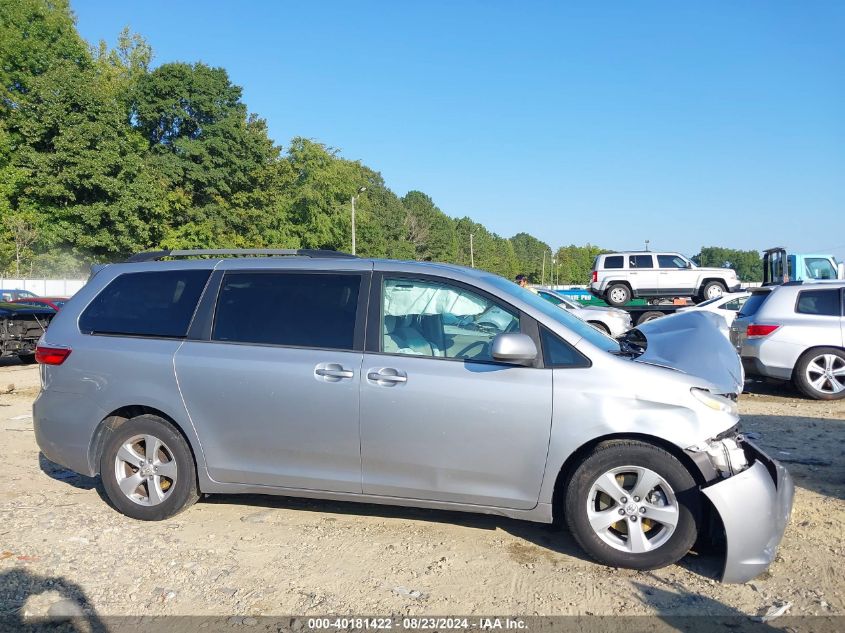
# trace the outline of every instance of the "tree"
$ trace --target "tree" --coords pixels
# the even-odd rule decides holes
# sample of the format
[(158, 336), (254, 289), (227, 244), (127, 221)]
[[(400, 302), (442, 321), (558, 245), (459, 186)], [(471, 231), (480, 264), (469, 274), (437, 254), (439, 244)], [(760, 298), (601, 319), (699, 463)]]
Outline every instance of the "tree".
[(11, 234), (15, 247), (15, 275), (20, 277), (21, 264), (24, 258), (31, 256), (30, 248), (39, 237), (39, 232), (34, 217), (19, 213), (15, 213), (5, 218), (6, 225)]
[(706, 267), (724, 267), (733, 268), (741, 281), (752, 282), (762, 281), (762, 259), (760, 253), (755, 250), (738, 250), (712, 246), (702, 248), (699, 254), (693, 257), (696, 264)]
[(513, 245), (514, 251), (518, 261), (518, 267), (521, 273), (527, 275), (531, 283), (541, 283), (544, 272), (549, 272), (551, 268), (551, 248), (545, 243), (527, 233), (521, 232), (512, 237), (510, 241)]

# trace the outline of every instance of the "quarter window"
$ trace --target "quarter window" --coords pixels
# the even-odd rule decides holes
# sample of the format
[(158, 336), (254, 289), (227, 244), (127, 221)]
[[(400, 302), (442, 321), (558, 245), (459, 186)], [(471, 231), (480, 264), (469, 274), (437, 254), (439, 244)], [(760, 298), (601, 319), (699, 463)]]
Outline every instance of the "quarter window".
[(210, 274), (210, 270), (171, 270), (122, 274), (110, 282), (82, 313), (79, 320), (80, 330), (85, 333), (178, 338), (185, 336), (200, 297)]
[(570, 367), (586, 367), (590, 366), (589, 360), (568, 343), (554, 334), (546, 328), (542, 326), (541, 331), (541, 338), (543, 353), (544, 365), (547, 367), (557, 368)]
[(629, 268), (646, 269), (653, 268), (653, 259), (651, 255), (632, 255), (628, 257)]
[(604, 269), (619, 269), (623, 268), (623, 263), (624, 261), (622, 256), (606, 256), (604, 260)]
[(519, 317), (511, 311), (479, 295), (454, 285), (420, 280), (386, 278), (383, 283), (381, 324), (382, 352), (408, 355), (488, 361), (492, 361), (491, 342), (496, 335), (506, 332), (518, 332), (520, 328)]
[(796, 313), (832, 316), (841, 316), (840, 290), (836, 289), (829, 290), (809, 290), (800, 292), (796, 308)]
[(215, 341), (345, 350), (353, 350), (356, 316), (361, 277), (354, 274), (244, 272), (229, 273), (224, 276), (218, 299), (212, 336)]

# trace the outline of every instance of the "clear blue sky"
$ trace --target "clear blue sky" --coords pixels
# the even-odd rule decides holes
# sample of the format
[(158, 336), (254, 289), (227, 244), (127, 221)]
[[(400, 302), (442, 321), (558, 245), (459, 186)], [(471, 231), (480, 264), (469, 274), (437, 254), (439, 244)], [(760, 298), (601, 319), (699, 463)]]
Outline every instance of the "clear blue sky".
[(703, 244), (752, 249), (782, 244), (796, 251), (828, 250), (845, 257), (845, 3), (804, 1), (557, 3), (471, 1), (449, 2), (272, 2), (72, 0), (84, 38), (112, 42), (125, 24), (146, 37), (155, 50), (155, 64), (171, 61), (201, 61), (226, 68), (234, 82), (242, 86), (248, 108), (268, 120), (272, 137), (283, 146), (296, 134), (319, 140), (381, 172), (396, 194), (422, 189), (449, 215), (473, 217), (504, 237), (525, 230), (554, 245), (589, 242), (611, 248), (638, 248), (649, 238), (653, 248), (695, 253)]

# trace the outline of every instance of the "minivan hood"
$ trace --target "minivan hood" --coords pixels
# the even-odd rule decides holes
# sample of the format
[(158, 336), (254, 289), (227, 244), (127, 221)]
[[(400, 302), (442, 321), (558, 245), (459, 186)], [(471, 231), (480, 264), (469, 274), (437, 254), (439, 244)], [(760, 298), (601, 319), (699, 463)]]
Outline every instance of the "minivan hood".
[(706, 311), (689, 311), (653, 320), (639, 326), (636, 330), (646, 341), (646, 350), (634, 361), (671, 368), (702, 379), (712, 384), (720, 394), (740, 394), (743, 388), (744, 376), (739, 356), (730, 342), (721, 331), (727, 325), (720, 316)]

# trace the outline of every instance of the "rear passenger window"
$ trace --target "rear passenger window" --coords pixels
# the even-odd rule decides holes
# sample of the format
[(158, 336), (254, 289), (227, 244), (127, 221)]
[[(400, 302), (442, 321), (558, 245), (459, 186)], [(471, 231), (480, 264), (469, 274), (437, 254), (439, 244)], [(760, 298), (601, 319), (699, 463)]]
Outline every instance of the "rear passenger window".
[(652, 255), (633, 255), (628, 257), (629, 268), (646, 268), (646, 269), (654, 267)]
[(200, 297), (210, 274), (210, 270), (169, 270), (121, 274), (107, 285), (83, 312), (79, 320), (80, 330), (84, 333), (178, 338), (185, 336)]
[(212, 336), (216, 341), (344, 350), (353, 350), (355, 327), (361, 276), (357, 274), (285, 273), (245, 272), (225, 274), (219, 294)]
[(836, 289), (828, 290), (809, 290), (800, 292), (796, 308), (796, 312), (804, 314), (808, 314), (834, 316), (841, 316), (840, 290)]
[(544, 327), (541, 330), (541, 340), (543, 352), (544, 365), (547, 367), (558, 368), (563, 368), (590, 367), (589, 360), (568, 343), (560, 338)]
[(607, 256), (604, 260), (604, 269), (619, 269), (623, 268), (623, 256)]

